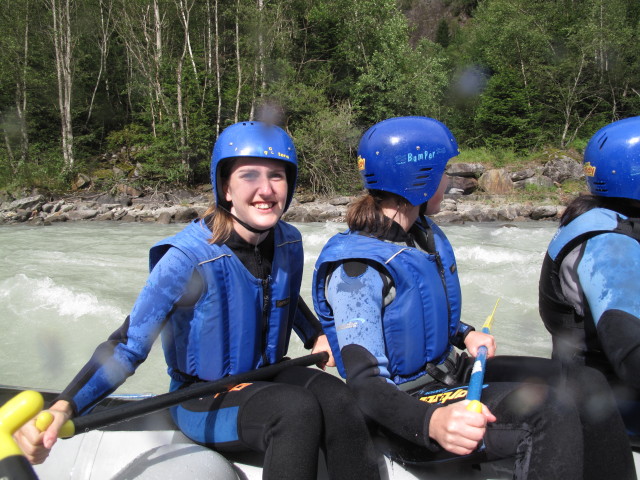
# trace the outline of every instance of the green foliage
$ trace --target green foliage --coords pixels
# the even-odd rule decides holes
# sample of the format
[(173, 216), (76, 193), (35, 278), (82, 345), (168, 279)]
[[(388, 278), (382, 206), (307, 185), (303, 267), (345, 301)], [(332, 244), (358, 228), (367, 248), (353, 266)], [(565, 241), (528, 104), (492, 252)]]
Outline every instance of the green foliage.
[[(396, 115), (428, 115), (449, 124), (462, 148), (461, 160), (472, 154), (497, 167), (522, 163), (544, 145), (582, 150), (590, 136), (602, 125), (640, 112), (640, 7), (637, 1), (617, 0), (546, 1), (542, 0), (444, 0), (443, 17), (430, 19), (429, 39), (412, 37), (406, 16), (416, 11), (416, 0), (281, 0), (266, 2), (195, 2), (187, 13), (184, 2), (158, 0), (158, 24), (149, 0), (72, 1), (72, 122), (76, 171), (93, 172), (106, 183), (124, 180), (109, 176), (115, 165), (126, 173), (128, 182), (189, 184), (208, 181), (209, 158), (218, 130), (238, 120), (261, 118), (263, 111), (277, 112), (277, 121), (293, 134), (301, 155), (300, 184), (317, 192), (342, 192), (359, 183), (353, 163), (358, 134), (377, 121)], [(61, 174), (61, 125), (51, 8), (39, 2), (0, 2), (0, 184), (67, 188), (70, 177)]]
[(568, 180), (563, 182), (560, 188), (562, 192), (566, 194), (576, 195), (589, 191), (585, 180)]
[(16, 166), (11, 166), (6, 156), (0, 154), (0, 189), (11, 191), (26, 187), (33, 188), (39, 188), (47, 191), (58, 192), (67, 191), (70, 187), (71, 172), (67, 173), (63, 172), (64, 162), (58, 151), (38, 151), (34, 148), (31, 153), (31, 158), (38, 160)]
[(525, 185), (524, 190), (529, 194), (546, 194), (550, 192), (554, 191), (557, 189), (555, 187), (551, 187), (539, 185), (537, 184), (530, 183)]
[(404, 43), (383, 46), (381, 50), (374, 53), (369, 66), (355, 85), (353, 99), (360, 117), (366, 119), (371, 124), (392, 116), (417, 115), (440, 117), (441, 100), (448, 81), (445, 59), (440, 48), (428, 41), (422, 41), (415, 49)]
[(448, 47), (451, 40), (449, 27), (447, 22), (445, 19), (441, 19), (438, 25), (436, 32), (435, 42), (445, 48)]
[(539, 125), (538, 113), (533, 106), (528, 89), (519, 80), (516, 74), (510, 70), (503, 73), (496, 74), (489, 80), (487, 88), (480, 97), (480, 101), (476, 111), (475, 122), (475, 133), (481, 137), (479, 143), (492, 147), (500, 147), (521, 150), (533, 147), (537, 144), (542, 134), (538, 129)]
[(136, 124), (129, 124), (121, 130), (111, 132), (107, 137), (107, 147), (109, 151), (122, 153), (124, 157), (123, 160), (129, 163), (133, 161), (133, 152), (144, 148), (152, 143), (152, 136), (143, 125)]
[(348, 105), (344, 104), (334, 109), (321, 110), (306, 118), (293, 133), (294, 140), (297, 147), (299, 162), (299, 183), (310, 187), (313, 192), (325, 194), (344, 193), (353, 193), (360, 185), (359, 175), (356, 168), (355, 154), (357, 147), (357, 143), (362, 132), (353, 125), (353, 113)]
[(107, 138), (107, 144), (110, 151), (118, 152), (117, 156), (118, 162), (125, 165), (126, 169), (132, 172), (134, 166), (139, 170), (137, 174), (142, 176), (143, 183), (154, 184), (186, 184), (192, 172), (187, 164), (180, 161), (180, 150), (175, 148), (171, 132), (166, 132), (166, 126), (162, 127), (161, 135), (155, 137), (142, 126), (137, 124), (130, 124), (120, 131), (112, 132)]
[(452, 161), (464, 163), (480, 163), (490, 168), (502, 168), (510, 166), (524, 167), (536, 162), (537, 155), (535, 151), (521, 152), (516, 152), (512, 149), (504, 148), (495, 148), (479, 147), (477, 148), (465, 148), (461, 149), (460, 154)]

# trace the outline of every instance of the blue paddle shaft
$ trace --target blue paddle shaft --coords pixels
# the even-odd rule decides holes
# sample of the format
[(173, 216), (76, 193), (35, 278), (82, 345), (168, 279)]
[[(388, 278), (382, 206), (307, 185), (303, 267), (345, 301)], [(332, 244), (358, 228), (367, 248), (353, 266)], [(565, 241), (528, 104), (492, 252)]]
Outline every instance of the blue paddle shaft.
[[(467, 400), (475, 400), (479, 401), (481, 397), (482, 388), (488, 350), (486, 346), (479, 346), (476, 358), (474, 363), (468, 389)], [(481, 328), (482, 333), (490, 334), (490, 329), (486, 327)]]
[(477, 356), (474, 362), (467, 395), (467, 400), (480, 400), (481, 396), (487, 354), (489, 350), (484, 346), (480, 346), (478, 350)]

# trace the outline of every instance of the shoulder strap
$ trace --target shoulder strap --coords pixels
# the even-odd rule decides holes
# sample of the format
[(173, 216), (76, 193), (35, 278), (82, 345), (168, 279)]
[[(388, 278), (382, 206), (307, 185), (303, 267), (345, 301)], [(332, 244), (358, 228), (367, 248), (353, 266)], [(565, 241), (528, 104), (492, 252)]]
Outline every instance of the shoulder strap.
[(618, 225), (614, 231), (614, 232), (623, 234), (628, 236), (640, 242), (640, 218), (625, 218), (618, 217)]
[(591, 238), (604, 233), (617, 233), (625, 235), (638, 241), (640, 241), (640, 218), (624, 218), (618, 215), (617, 218), (617, 225), (614, 229), (598, 230), (589, 231), (575, 237), (564, 245), (556, 257), (555, 261), (561, 264), (566, 255), (574, 249), (575, 247)]

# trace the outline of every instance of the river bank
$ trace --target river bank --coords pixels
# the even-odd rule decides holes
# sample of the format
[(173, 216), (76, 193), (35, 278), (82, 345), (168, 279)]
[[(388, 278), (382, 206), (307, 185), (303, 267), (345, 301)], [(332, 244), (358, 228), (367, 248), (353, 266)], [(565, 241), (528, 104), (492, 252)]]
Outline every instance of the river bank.
[[(569, 194), (563, 186), (566, 182), (585, 185), (580, 160), (569, 155), (551, 152), (547, 161), (542, 164), (516, 168), (487, 168), (479, 163), (453, 163), (447, 166), (446, 175), (450, 182), (440, 213), (432, 217), (438, 224), (474, 222), (545, 220), (557, 220), (575, 194)], [(125, 183), (117, 184), (108, 192), (99, 191), (91, 178), (79, 175), (73, 186), (74, 192), (67, 195), (54, 195), (44, 192), (34, 191), (17, 195), (0, 191), (0, 224), (30, 223), (36, 225), (47, 225), (55, 222), (76, 221), (103, 221), (185, 223), (200, 216), (206, 211), (212, 200), (211, 185), (203, 185), (190, 190), (180, 189), (161, 191), (151, 189), (139, 190)], [(344, 223), (348, 205), (357, 197), (351, 196), (322, 197), (299, 189), (283, 219), (292, 222), (333, 222)], [(527, 195), (527, 191), (547, 192), (541, 196)]]
[[(81, 194), (54, 196), (38, 193), (13, 200), (0, 202), (0, 224), (28, 223), (34, 225), (48, 225), (56, 222), (77, 221), (105, 221), (175, 223), (185, 223), (202, 215), (211, 203), (211, 191), (204, 187), (190, 191), (185, 190), (134, 195), (122, 193), (115, 196), (107, 193)], [(566, 208), (555, 199), (542, 202), (520, 201), (513, 195), (501, 195), (448, 193), (443, 201), (441, 212), (432, 217), (435, 222), (440, 224), (501, 221), (512, 222), (532, 220), (557, 220)], [(284, 216), (284, 220), (292, 222), (331, 222), (344, 223), (348, 206), (356, 197), (352, 196), (324, 197), (302, 194), (295, 197), (289, 209)]]

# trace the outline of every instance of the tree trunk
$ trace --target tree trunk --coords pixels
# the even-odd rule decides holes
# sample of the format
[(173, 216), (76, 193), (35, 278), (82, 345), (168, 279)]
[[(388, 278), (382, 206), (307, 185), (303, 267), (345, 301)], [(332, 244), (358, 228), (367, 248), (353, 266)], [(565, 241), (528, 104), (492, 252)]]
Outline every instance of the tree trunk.
[(136, 3), (132, 3), (122, 0), (119, 7), (122, 14), (116, 25), (124, 42), (130, 63), (131, 79), (134, 71), (139, 71), (146, 82), (145, 87), (145, 94), (148, 99), (148, 110), (150, 117), (149, 121), (154, 138), (158, 136), (158, 124), (162, 122), (163, 112), (167, 111), (164, 100), (163, 88), (161, 82), (161, 72), (163, 57), (163, 27), (164, 21), (158, 0), (154, 0), (148, 5), (141, 7)]
[(235, 34), (236, 36), (235, 47), (237, 70), (237, 85), (236, 100), (234, 114), (234, 122), (238, 122), (239, 114), (240, 102), (242, 87), (242, 69), (240, 51), (240, 43), (239, 20), (240, 0), (237, 0), (236, 5), (235, 28)]
[[(153, 0), (154, 14), (154, 28), (155, 38), (154, 61), (154, 82), (156, 97), (156, 101), (160, 106), (163, 102), (163, 96), (160, 78), (161, 74), (162, 52), (163, 52), (162, 43), (162, 21), (159, 7), (158, 0)], [(158, 113), (160, 121), (162, 121), (162, 108), (158, 108)]]
[[(263, 27), (264, 5), (264, 0), (257, 0), (257, 7), (259, 19), (257, 30), (258, 40), (258, 49), (257, 56), (254, 61), (253, 83), (251, 108), (250, 112), (249, 119), (253, 120), (255, 116), (257, 97), (263, 97), (266, 86), (264, 80), (264, 36)], [(260, 81), (260, 90), (258, 95), (257, 91), (257, 85)]]
[(29, 47), (29, 2), (27, 1), (25, 7), (26, 13), (25, 17), (24, 44), (22, 60), (22, 67), (19, 80), (16, 86), (16, 109), (20, 127), (20, 134), (21, 138), (20, 147), (20, 160), (17, 167), (29, 160), (29, 140), (26, 117), (27, 107), (27, 71)]
[(74, 165), (73, 137), (71, 111), (72, 91), (73, 82), (71, 67), (73, 47), (73, 40), (71, 34), (71, 0), (47, 0), (53, 19), (53, 35), (58, 85), (58, 101), (60, 112), (61, 122), (62, 150), (64, 162), (64, 170), (68, 172), (73, 169)]
[[(99, 40), (100, 58), (100, 64), (99, 69), (89, 105), (85, 127), (86, 127), (90, 119), (95, 98), (103, 73), (106, 69), (106, 63), (108, 55), (109, 43), (113, 30), (111, 26), (111, 18), (113, 4), (112, 0), (108, 0), (108, 4), (105, 6), (104, 0), (99, 0), (100, 16), (100, 36)], [(108, 93), (108, 84), (106, 81), (105, 86)]]
[(221, 125), (221, 107), (222, 103), (221, 86), (220, 54), (219, 53), (219, 29), (218, 6), (218, 0), (215, 0), (214, 4), (215, 20), (215, 57), (216, 79), (217, 101), (216, 124), (216, 136), (219, 134)]

